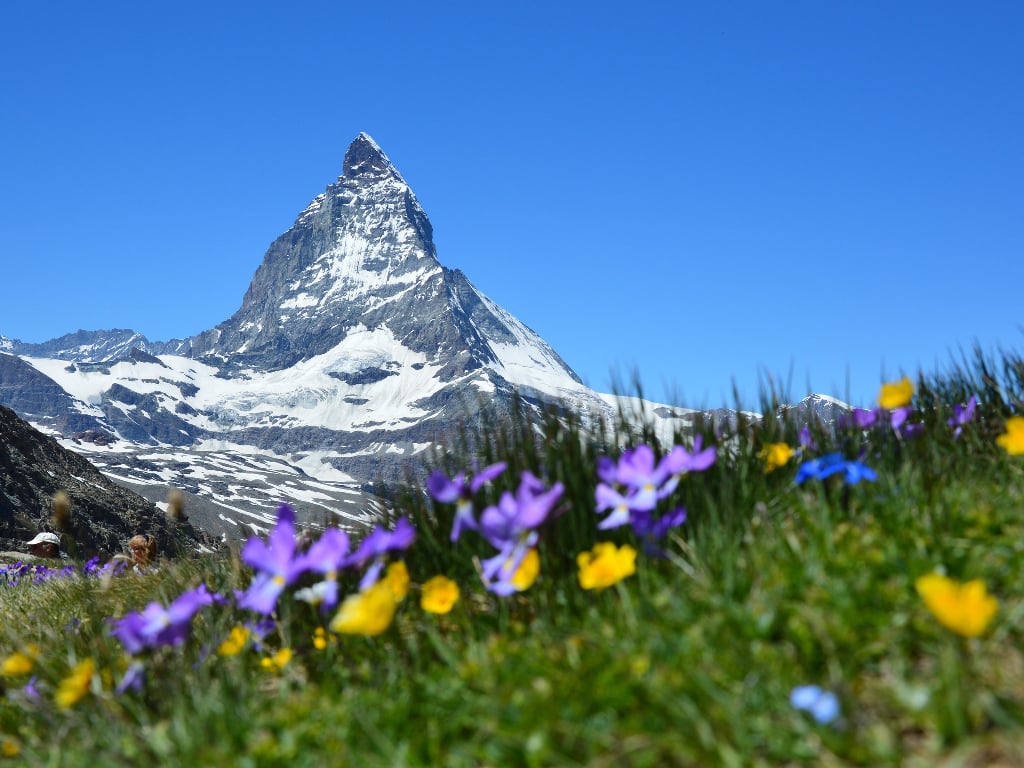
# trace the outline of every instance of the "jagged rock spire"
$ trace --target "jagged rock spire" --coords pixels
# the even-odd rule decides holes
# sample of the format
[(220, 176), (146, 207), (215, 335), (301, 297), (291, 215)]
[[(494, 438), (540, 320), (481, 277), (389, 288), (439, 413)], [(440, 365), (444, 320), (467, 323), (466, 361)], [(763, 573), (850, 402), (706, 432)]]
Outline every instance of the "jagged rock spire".
[(360, 177), (371, 177), (392, 176), (402, 181), (401, 176), (384, 152), (368, 134), (362, 132), (350, 145), (345, 155), (344, 164), (343, 178), (352, 179)]

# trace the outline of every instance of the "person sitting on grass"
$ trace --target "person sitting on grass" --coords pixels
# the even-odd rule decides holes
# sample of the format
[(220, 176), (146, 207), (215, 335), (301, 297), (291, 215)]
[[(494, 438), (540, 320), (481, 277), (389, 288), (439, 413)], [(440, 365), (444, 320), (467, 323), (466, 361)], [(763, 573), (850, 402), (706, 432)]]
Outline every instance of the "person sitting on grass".
[(35, 557), (48, 559), (60, 557), (60, 539), (57, 534), (50, 532), (41, 532), (25, 543), (29, 554)]
[(128, 542), (133, 564), (133, 570), (138, 573), (151, 572), (155, 570), (155, 562), (158, 552), (156, 539), (151, 534), (139, 534), (132, 537)]

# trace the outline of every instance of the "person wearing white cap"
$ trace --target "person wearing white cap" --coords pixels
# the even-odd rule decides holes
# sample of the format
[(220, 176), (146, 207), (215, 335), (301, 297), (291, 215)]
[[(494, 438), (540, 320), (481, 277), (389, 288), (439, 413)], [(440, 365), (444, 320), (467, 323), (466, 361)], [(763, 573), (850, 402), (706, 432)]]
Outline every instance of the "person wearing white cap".
[(41, 532), (26, 543), (29, 553), (34, 556), (44, 558), (57, 558), (60, 554), (60, 539), (57, 534), (49, 532)]

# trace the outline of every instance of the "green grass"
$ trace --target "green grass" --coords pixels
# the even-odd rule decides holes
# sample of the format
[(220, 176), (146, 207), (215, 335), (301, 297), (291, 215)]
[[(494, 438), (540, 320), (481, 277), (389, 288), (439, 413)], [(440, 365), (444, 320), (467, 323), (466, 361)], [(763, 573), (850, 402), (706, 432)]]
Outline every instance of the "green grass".
[[(815, 429), (819, 455), (836, 448), (876, 469), (879, 481), (845, 488), (838, 480), (793, 484), (797, 461), (766, 475), (757, 453), (769, 441), (796, 443), (798, 426), (773, 417), (722, 436), (719, 461), (707, 472), (688, 475), (670, 501), (687, 506), (689, 521), (672, 535), (665, 560), (639, 556), (635, 575), (600, 593), (579, 589), (575, 555), (602, 539), (635, 544), (630, 530), (598, 531), (593, 510), (597, 458), (621, 438), (607, 435), (590, 443), (567, 413), (486, 428), (484, 461), (507, 460), (511, 469), (480, 495), (478, 510), (512, 486), (523, 468), (566, 485), (562, 513), (542, 531), (540, 578), (529, 590), (503, 600), (483, 590), (473, 562), (492, 553), (472, 532), (453, 545), (447, 541), (452, 509), (431, 503), (417, 487), (395, 494), (397, 511), (412, 516), (419, 536), (406, 558), (414, 586), (389, 630), (377, 637), (339, 636), (323, 651), (312, 646), (313, 631), (330, 619), (285, 595), (266, 651), (222, 657), (215, 650), (232, 626), (251, 617), (230, 605), (213, 605), (197, 615), (189, 642), (143, 656), (147, 678), (142, 692), (113, 693), (127, 660), (107, 621), (202, 583), (226, 596), (246, 586), (251, 574), (232, 554), (165, 564), (157, 575), (62, 580), (0, 588), (0, 654), (38, 645), (34, 699), (23, 693), (29, 675), (3, 677), (0, 729), (18, 765), (459, 766), (1024, 766), (1024, 456), (1010, 456), (994, 444), (1009, 415), (1020, 410), (1024, 365), (1011, 354), (992, 360), (978, 354), (939, 376), (919, 377), (914, 392), (923, 434), (903, 440), (887, 429), (869, 432)], [(915, 579), (938, 568), (960, 581), (980, 577), (1000, 602), (999, 613), (986, 635), (963, 639), (938, 623), (915, 592)], [(814, 683), (839, 694), (843, 717), (823, 726), (788, 704), (793, 686)], [(416, 586), (439, 572), (457, 580), (463, 593), (451, 614), (436, 617), (420, 609)], [(89, 657), (97, 664), (89, 693), (68, 710), (56, 707), (53, 693), (75, 663)], [(981, 400), (978, 416), (957, 440), (946, 423), (953, 405), (973, 394)], [(260, 668), (260, 658), (284, 646), (296, 654), (280, 673)], [(469, 466), (458, 451), (436, 461), (450, 473)], [(706, 440), (715, 441), (712, 425), (701, 425)], [(643, 431), (627, 442), (652, 442)]]

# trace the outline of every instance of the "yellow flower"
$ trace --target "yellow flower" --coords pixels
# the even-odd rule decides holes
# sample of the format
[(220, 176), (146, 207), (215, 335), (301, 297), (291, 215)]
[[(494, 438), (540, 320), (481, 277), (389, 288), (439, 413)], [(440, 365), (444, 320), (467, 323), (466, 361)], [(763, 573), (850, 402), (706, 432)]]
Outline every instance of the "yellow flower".
[(890, 410), (903, 407), (910, 404), (913, 394), (913, 383), (905, 376), (897, 382), (883, 383), (879, 397), (879, 404), (883, 409)]
[(333, 645), (335, 641), (335, 637), (332, 635), (328, 636), (326, 630), (322, 627), (317, 627), (313, 636), (313, 645), (318, 650), (324, 650), (329, 644)]
[(511, 582), (517, 591), (524, 591), (530, 587), (535, 582), (540, 570), (540, 560), (538, 552), (535, 548), (530, 548), (526, 553), (522, 561), (512, 577)]
[(400, 602), (407, 596), (410, 586), (410, 579), (407, 567), (404, 561), (396, 561), (387, 567), (383, 581), (386, 582), (393, 595), (396, 602)]
[(260, 662), (261, 667), (270, 671), (279, 672), (292, 660), (293, 653), (290, 648), (283, 648), (271, 656), (262, 658)]
[(988, 594), (984, 582), (978, 578), (962, 584), (937, 573), (931, 573), (917, 579), (915, 585), (918, 592), (931, 612), (943, 626), (966, 637), (975, 637), (983, 634), (998, 611), (998, 601)]
[(76, 665), (67, 677), (61, 682), (55, 695), (55, 701), (62, 710), (72, 707), (88, 694), (91, 686), (95, 668), (94, 660), (87, 658)]
[(20, 754), (20, 746), (10, 738), (4, 737), (0, 741), (0, 754), (4, 757), (13, 757)]
[(244, 649), (250, 637), (251, 633), (251, 629), (241, 626), (236, 626), (231, 629), (229, 636), (220, 645), (218, 649), (218, 654), (224, 657), (237, 655)]
[(1006, 423), (1006, 432), (996, 437), (997, 444), (1003, 448), (1011, 455), (1024, 455), (1024, 417), (1019, 416), (1009, 417)]
[(0, 664), (0, 672), (3, 676), (14, 677), (28, 674), (32, 671), (35, 661), (39, 653), (38, 645), (30, 644), (26, 647), (24, 652), (16, 651), (7, 656)]
[(773, 443), (764, 447), (758, 455), (765, 464), (765, 473), (769, 473), (785, 465), (794, 455), (794, 449), (785, 443)]
[(421, 600), (421, 606), (424, 611), (437, 614), (448, 614), (458, 599), (460, 591), (457, 583), (442, 575), (438, 575), (425, 582), (422, 587)]
[(635, 573), (636, 550), (628, 545), (617, 548), (612, 542), (600, 542), (589, 552), (580, 553), (577, 557), (579, 584), (584, 589), (604, 589)]
[(378, 635), (389, 627), (396, 611), (398, 601), (392, 588), (386, 579), (380, 581), (363, 591), (349, 596), (344, 600), (338, 612), (329, 625), (331, 631), (342, 634), (359, 634), (371, 636)]

